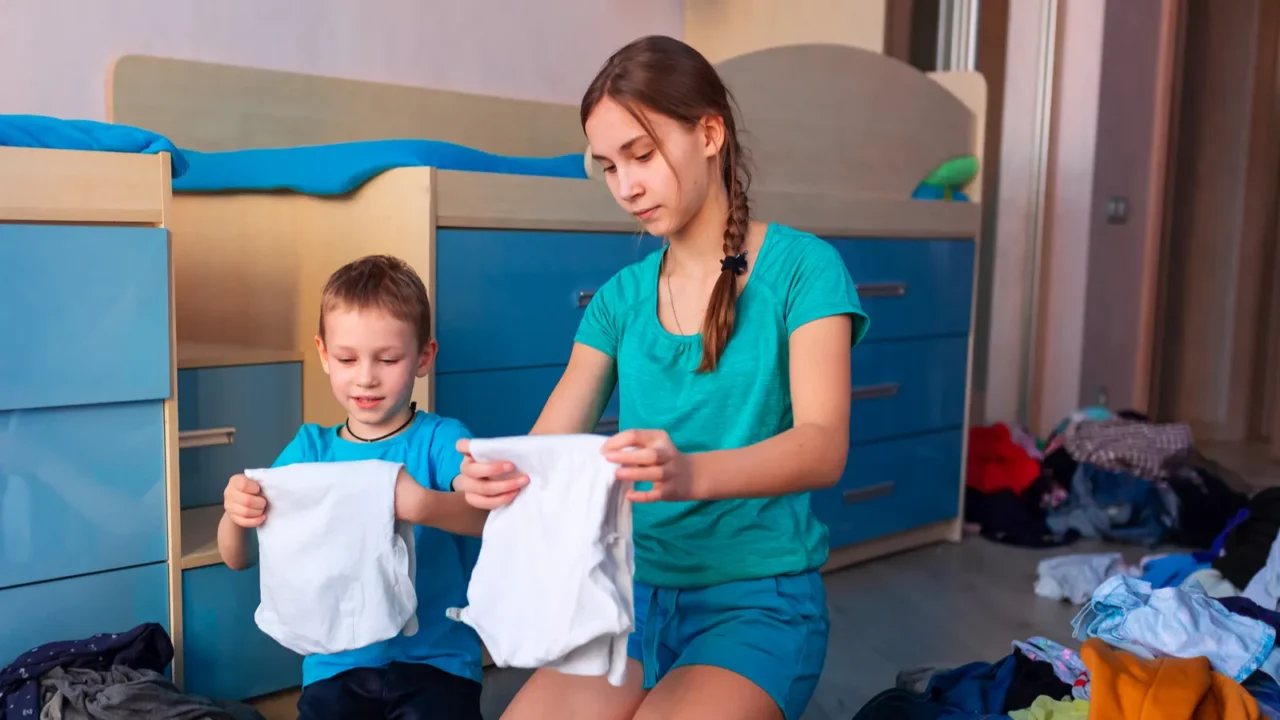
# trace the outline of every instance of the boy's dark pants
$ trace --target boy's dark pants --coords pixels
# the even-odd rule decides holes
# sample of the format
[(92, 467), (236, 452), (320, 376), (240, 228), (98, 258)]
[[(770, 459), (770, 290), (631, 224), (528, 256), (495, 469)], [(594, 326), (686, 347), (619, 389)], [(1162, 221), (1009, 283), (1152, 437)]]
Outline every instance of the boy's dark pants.
[(481, 684), (425, 664), (395, 662), (384, 668), (355, 668), (306, 686), (298, 702), (299, 720), (338, 720), (372, 718), (384, 718), (388, 720), (481, 720), (480, 704)]

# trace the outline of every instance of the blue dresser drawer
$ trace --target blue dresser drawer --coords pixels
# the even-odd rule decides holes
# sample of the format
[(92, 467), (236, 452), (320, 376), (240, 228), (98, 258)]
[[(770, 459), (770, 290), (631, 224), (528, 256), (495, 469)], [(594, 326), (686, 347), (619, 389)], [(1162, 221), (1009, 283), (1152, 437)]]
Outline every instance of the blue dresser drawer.
[(572, 347), (572, 340), (591, 294), (622, 268), (661, 246), (656, 238), (634, 234), (442, 229), (437, 233), (436, 312), (440, 353), (437, 363), (438, 373), (566, 364)]
[(6, 338), (6, 349), (0, 353), (0, 410), (123, 402), (167, 398), (170, 392), (169, 295), (167, 230), (153, 228), (4, 225), (0, 223), (0, 286), (3, 290), (4, 308), (0, 315), (0, 337)]
[(219, 699), (240, 700), (302, 685), (301, 656), (285, 648), (258, 629), (253, 616), (260, 602), (259, 571), (256, 567), (241, 571), (231, 570), (222, 564), (183, 571), (184, 692)]
[(834, 239), (832, 243), (843, 257), (858, 288), (861, 301), (872, 322), (866, 341), (917, 337), (965, 334), (969, 333), (974, 264), (974, 243), (966, 240), (930, 240)]
[(0, 590), (0, 668), (37, 646), (52, 642), (84, 639), (103, 633), (123, 632), (144, 623), (155, 622), (169, 629), (167, 563), (158, 563), (144, 566)]
[(861, 443), (910, 434), (959, 427), (964, 424), (965, 398), (967, 379), (968, 337), (963, 336), (864, 344), (854, 348), (851, 359), (853, 388), (851, 400), (850, 439), (852, 443)]
[[(191, 445), (180, 450), (181, 508), (221, 504), (223, 491), (230, 477), (247, 469), (270, 466), (295, 435), (302, 422), (302, 363), (274, 363), (269, 364), (183, 369), (178, 374), (180, 444)], [(234, 427), (231, 444), (201, 445), (202, 442), (225, 441), (226, 433), (213, 432)]]
[[(165, 445), (162, 400), (132, 403), (0, 412), (0, 587), (22, 584), (162, 561), (166, 559)], [(0, 628), (9, 627), (9, 619), (0, 613)]]
[(816, 515), (829, 528), (831, 548), (836, 548), (954, 518), (959, 512), (961, 457), (963, 430), (958, 429), (927, 435), (852, 447), (843, 477), (835, 487), (811, 494), (811, 504)]
[[(475, 437), (497, 437), (528, 434), (564, 371), (564, 366), (540, 368), (437, 375), (435, 383), (435, 412), (442, 416), (455, 418), (463, 422)], [(616, 390), (594, 431), (606, 434), (616, 433), (618, 414), (618, 398)]]

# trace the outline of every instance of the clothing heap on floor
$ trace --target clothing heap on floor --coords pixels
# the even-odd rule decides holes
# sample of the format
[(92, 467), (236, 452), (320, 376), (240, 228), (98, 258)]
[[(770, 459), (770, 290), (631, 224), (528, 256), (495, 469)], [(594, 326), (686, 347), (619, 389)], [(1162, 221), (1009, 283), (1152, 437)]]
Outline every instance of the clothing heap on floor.
[(163, 673), (173, 657), (172, 642), (163, 627), (154, 623), (144, 623), (124, 632), (99, 634), (85, 639), (49, 643), (32, 649), (0, 670), (0, 716), (5, 720), (106, 720), (262, 720), (262, 716), (251, 707), (238, 702), (215, 701), (181, 692)]
[(1195, 452), (1189, 429), (1179, 424), (1156, 424), (1138, 414), (1086, 408), (1065, 419), (1043, 443), (1019, 429), (999, 425), (972, 430), (966, 480), (966, 518), (970, 531), (997, 542), (1032, 547), (1059, 547), (1086, 537), (1139, 546), (1176, 545), (1195, 551), (1148, 555), (1131, 566), (1119, 552), (1062, 555), (1041, 561), (1034, 589), (1038, 595), (1082, 605), (1072, 624), (1072, 637), (1084, 643), (1077, 651), (1042, 637), (1012, 641), (1010, 654), (995, 663), (977, 662), (953, 669), (919, 668), (900, 672), (895, 688), (883, 692), (863, 707), (854, 720), (971, 720), (1006, 717), (1015, 720), (1086, 718), (1157, 720), (1280, 718), (1280, 651), (1276, 644), (1280, 613), (1280, 489), (1267, 489), (1250, 497), (1234, 488), (1244, 484)]
[(1280, 613), (1242, 597), (1215, 599), (1196, 588), (1158, 587), (1132, 575), (1116, 574), (1099, 586), (1072, 622), (1073, 636), (1084, 642), (1079, 652), (1039, 636), (1011, 643), (1011, 653), (995, 663), (976, 662), (953, 669), (919, 668), (900, 672), (895, 687), (874, 697), (853, 720), (1058, 720), (1096, 718), (1107, 720), (1244, 720), (1280, 717), (1280, 649), (1275, 646)]
[(1001, 425), (971, 428), (966, 475), (965, 519), (968, 530), (996, 542), (1029, 547), (1064, 547), (1083, 537), (1150, 546), (1166, 543), (1207, 549), (1248, 505), (1248, 497), (1231, 486), (1242, 487), (1242, 482), (1196, 452), (1190, 430), (1183, 424), (1155, 424), (1136, 412), (1113, 414), (1102, 408), (1084, 408), (1068, 417), (1042, 442), (1022, 430)]

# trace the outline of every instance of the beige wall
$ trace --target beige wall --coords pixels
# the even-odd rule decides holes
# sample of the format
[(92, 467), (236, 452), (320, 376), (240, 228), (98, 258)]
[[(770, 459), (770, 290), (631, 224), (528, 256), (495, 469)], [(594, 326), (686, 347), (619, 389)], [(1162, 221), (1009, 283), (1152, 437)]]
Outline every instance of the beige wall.
[(884, 47), (886, 3), (893, 0), (685, 0), (684, 39), (714, 62), (768, 47), (806, 43), (827, 43), (852, 45), (882, 52)]
[[(1165, 180), (1172, 105), (1173, 73), (1178, 30), (1175, 3), (1170, 0), (1125, 0), (1106, 3), (1096, 156), (1093, 180), (1084, 330), (1078, 402), (1090, 405), (1103, 396), (1114, 409), (1132, 408), (1148, 412), (1155, 311), (1163, 221)], [(1123, 222), (1108, 222), (1107, 203), (1114, 196), (1128, 201), (1128, 218)]]

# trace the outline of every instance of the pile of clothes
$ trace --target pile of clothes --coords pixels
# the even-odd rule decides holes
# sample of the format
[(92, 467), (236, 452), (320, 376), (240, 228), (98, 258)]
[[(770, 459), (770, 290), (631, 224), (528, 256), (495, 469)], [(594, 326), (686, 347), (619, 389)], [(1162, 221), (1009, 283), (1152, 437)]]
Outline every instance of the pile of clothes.
[(264, 720), (251, 706), (229, 701), (216, 701), (182, 693), (163, 673), (173, 657), (173, 645), (165, 629), (157, 623), (144, 623), (125, 632), (100, 634), (86, 639), (48, 643), (28, 651), (0, 671), (0, 718), (7, 720), (132, 720), (138, 718), (153, 720)]
[(1042, 442), (1023, 431), (1000, 424), (971, 428), (966, 473), (965, 519), (970, 531), (997, 542), (1029, 547), (1065, 546), (1083, 537), (1154, 546), (1163, 542), (1206, 548), (1247, 504), (1248, 497), (1234, 488), (1244, 484), (1195, 451), (1191, 430), (1183, 424), (1158, 424), (1135, 412), (1112, 413), (1102, 408), (1084, 408), (1068, 417)]
[(1269, 488), (1255, 494), (1227, 523), (1206, 549), (1190, 552), (1147, 555), (1135, 565), (1127, 565), (1119, 553), (1068, 554), (1041, 560), (1034, 589), (1038, 596), (1081, 604), (1104, 582), (1117, 574), (1138, 577), (1157, 589), (1173, 587), (1198, 589), (1214, 599), (1245, 597), (1263, 607), (1276, 609), (1280, 595), (1280, 488)]
[(1010, 655), (994, 663), (977, 662), (951, 669), (921, 668), (900, 672), (895, 687), (876, 696), (860, 710), (853, 720), (972, 720), (1004, 718), (1015, 720), (1063, 720), (1092, 718), (1146, 720), (1253, 720), (1280, 717), (1280, 649), (1275, 646), (1280, 613), (1242, 597), (1218, 600), (1193, 587), (1155, 588), (1140, 578), (1118, 573), (1100, 585), (1072, 622), (1073, 636), (1084, 643), (1078, 652), (1041, 637), (1012, 642)]

